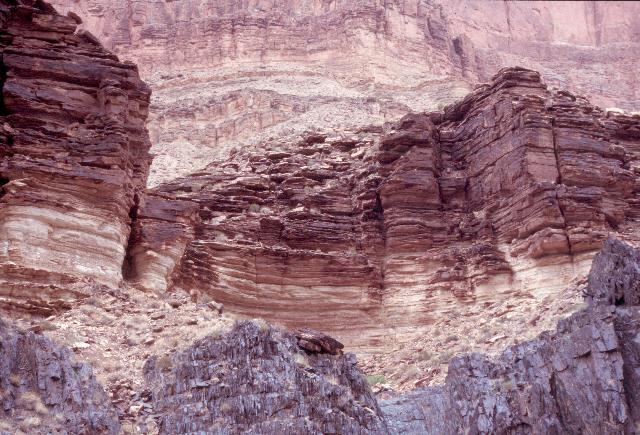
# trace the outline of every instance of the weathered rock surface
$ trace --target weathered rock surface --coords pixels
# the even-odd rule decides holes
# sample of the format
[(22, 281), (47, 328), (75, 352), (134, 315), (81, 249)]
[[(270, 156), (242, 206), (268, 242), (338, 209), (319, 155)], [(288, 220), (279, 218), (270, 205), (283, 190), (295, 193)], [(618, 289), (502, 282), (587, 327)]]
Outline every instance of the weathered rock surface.
[(542, 334), (538, 339), (509, 348), (498, 358), (493, 360), (479, 354), (471, 354), (455, 358), (450, 365), (446, 382), (442, 387), (422, 389), (382, 403), (382, 409), (392, 432), (405, 434), (508, 433), (600, 433), (605, 434), (638, 433), (638, 347), (636, 341), (639, 334), (640, 307), (637, 303), (638, 289), (635, 282), (615, 279), (624, 277), (625, 270), (640, 268), (639, 251), (614, 240), (608, 240), (597, 258), (590, 273), (588, 292), (603, 291), (614, 296), (620, 292), (633, 297), (615, 305), (600, 299), (584, 310), (560, 321), (556, 331)]
[(61, 12), (74, 11), (83, 19), (84, 25), (117, 54), (140, 65), (143, 76), (154, 90), (150, 127), (156, 154), (150, 181), (154, 185), (205, 166), (211, 159), (223, 156), (238, 143), (298, 133), (310, 128), (337, 130), (393, 120), (411, 111), (433, 110), (440, 104), (448, 104), (471, 90), (473, 84), (487, 80), (502, 67), (519, 65), (540, 71), (548, 83), (586, 95), (599, 105), (634, 110), (640, 109), (640, 27), (635, 18), (640, 12), (639, 4), (631, 2), (487, 2), (479, 0), (430, 1), (422, 0), (353, 0), (321, 1), (227, 0), (223, 1), (185, 0), (173, 2), (116, 0), (53, 0)]
[(70, 350), (56, 346), (49, 339), (31, 332), (25, 332), (12, 329), (0, 319), (0, 434), (26, 433), (117, 434), (120, 428), (115, 410), (112, 406), (108, 397), (93, 375), (91, 368), (86, 364), (74, 361)]
[(77, 22), (72, 18), (58, 15), (50, 5), (40, 1), (0, 1), (0, 86), (1, 90), (0, 117), (0, 295), (7, 304), (7, 297), (17, 304), (32, 300), (31, 306), (42, 306), (46, 311), (48, 298), (63, 298), (75, 295), (74, 282), (90, 279), (115, 287), (122, 279), (122, 267), (130, 232), (131, 213), (138, 195), (145, 187), (150, 161), (150, 144), (145, 125), (148, 110), (150, 90), (138, 77), (137, 69), (133, 64), (119, 62), (116, 56), (106, 50), (88, 32), (76, 31)]
[[(171, 211), (175, 216), (188, 201), (198, 208), (192, 240), (185, 244), (181, 262), (168, 277), (158, 276), (151, 280), (172, 282), (176, 288), (208, 294), (234, 313), (280, 322), (291, 327), (309, 327), (328, 332), (349, 346), (379, 347), (385, 343), (404, 342), (414, 346), (427, 327), (449, 327), (441, 321), (477, 324), (484, 317), (481, 309), (466, 317), (468, 309), (507, 300), (514, 306), (525, 306), (562, 293), (573, 279), (586, 276), (592, 257), (609, 234), (638, 233), (640, 138), (640, 117), (604, 111), (569, 93), (549, 90), (536, 72), (514, 68), (502, 70), (491, 83), (479, 87), (466, 98), (438, 113), (409, 115), (396, 124), (332, 136), (309, 134), (299, 142), (275, 141), (241, 150), (199, 172), (159, 187), (152, 193), (182, 201)], [(143, 233), (138, 239), (143, 246), (153, 246)], [(158, 219), (153, 231), (162, 232), (163, 221)], [(507, 326), (494, 334), (510, 333)]]
[(159, 431), (164, 434), (201, 432), (213, 434), (244, 433), (264, 434), (269, 433), (287, 434), (330, 433), (352, 434), (386, 433), (386, 427), (375, 399), (356, 365), (355, 355), (337, 355), (309, 352), (298, 346), (295, 335), (274, 328), (261, 321), (245, 321), (236, 325), (232, 331), (218, 338), (210, 336), (197, 342), (184, 351), (151, 359), (145, 369), (147, 380), (151, 388), (154, 410), (160, 417)]

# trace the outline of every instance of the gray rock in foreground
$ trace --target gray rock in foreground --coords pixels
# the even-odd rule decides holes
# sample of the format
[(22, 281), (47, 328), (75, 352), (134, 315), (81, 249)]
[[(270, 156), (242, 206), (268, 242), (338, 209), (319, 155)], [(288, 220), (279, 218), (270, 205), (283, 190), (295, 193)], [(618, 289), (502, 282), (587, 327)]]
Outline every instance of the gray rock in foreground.
[(117, 414), (104, 390), (95, 378), (89, 365), (74, 361), (70, 349), (56, 347), (48, 338), (29, 332), (24, 332), (11, 328), (0, 320), (0, 434), (16, 433), (117, 434), (120, 430)]
[(375, 399), (356, 364), (355, 356), (309, 352), (300, 347), (294, 334), (274, 328), (261, 321), (245, 321), (237, 324), (230, 332), (219, 338), (210, 336), (199, 341), (184, 351), (172, 355), (149, 359), (145, 369), (148, 383), (151, 387), (154, 410), (160, 416), (159, 427), (161, 433), (229, 434), (233, 433), (274, 434), (340, 433), (345, 434), (388, 433)]

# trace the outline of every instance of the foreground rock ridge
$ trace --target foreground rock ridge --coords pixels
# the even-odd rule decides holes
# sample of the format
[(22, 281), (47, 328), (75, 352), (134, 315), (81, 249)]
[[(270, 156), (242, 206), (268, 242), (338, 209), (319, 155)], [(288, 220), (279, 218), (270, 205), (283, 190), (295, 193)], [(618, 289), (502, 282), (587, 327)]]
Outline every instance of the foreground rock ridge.
[[(378, 347), (391, 342), (410, 342), (443, 319), (451, 319), (471, 306), (488, 305), (506, 300), (521, 306), (561, 294), (574, 279), (586, 276), (592, 257), (610, 233), (637, 241), (640, 192), (640, 117), (604, 111), (569, 93), (549, 90), (536, 72), (510, 67), (443, 112), (410, 115), (385, 127), (332, 136), (309, 134), (299, 142), (266, 142), (262, 147), (244, 149), (204, 170), (152, 190), (138, 213), (146, 219), (133, 237), (142, 249), (133, 259), (136, 269), (132, 278), (151, 290), (162, 291), (172, 288), (212, 297), (235, 313), (266, 318), (292, 327), (309, 326), (335, 334), (349, 345)], [(478, 323), (483, 313), (464, 319), (459, 322)], [(160, 196), (175, 202), (157, 201)], [(166, 218), (173, 213), (181, 220)]]
[(151, 91), (139, 78), (135, 64), (119, 62), (116, 56), (105, 50), (93, 36), (84, 31), (76, 31), (77, 22), (72, 18), (58, 15), (52, 7), (40, 1), (0, 1), (1, 104), (0, 108), (0, 289), (2, 303), (23, 306), (40, 299), (40, 308), (45, 312), (50, 309), (46, 302), (48, 296), (60, 299), (74, 296), (74, 282), (88, 278), (115, 287), (122, 281), (122, 269), (138, 195), (144, 190), (151, 158), (148, 152), (150, 144), (145, 125)]
[(150, 360), (144, 370), (151, 388), (154, 411), (161, 414), (159, 428), (161, 433), (195, 433), (200, 431), (213, 434), (236, 433), (271, 434), (336, 433), (347, 434), (386, 433), (387, 429), (376, 401), (356, 364), (354, 354), (334, 355), (323, 352), (304, 351), (292, 333), (280, 331), (260, 321), (246, 321), (237, 324), (232, 331), (220, 338), (211, 336), (197, 342), (183, 352)]
[[(440, 386), (416, 390), (378, 403), (358, 369), (355, 355), (340, 352), (341, 343), (309, 329), (295, 333), (282, 331), (260, 320), (238, 322), (228, 333), (208, 335), (182, 350), (152, 356), (144, 366), (146, 406), (154, 412), (139, 428), (144, 433), (252, 433), (447, 434), (568, 433), (637, 434), (640, 390), (638, 337), (640, 321), (639, 289), (640, 251), (615, 239), (608, 239), (594, 261), (585, 290), (589, 305), (559, 322), (556, 330), (543, 333), (537, 339), (509, 347), (496, 359), (477, 353), (456, 357), (450, 364), (446, 382)], [(3, 416), (1, 430), (21, 429), (26, 433), (43, 433), (56, 427), (71, 433), (116, 433), (118, 426), (115, 414), (87, 366), (72, 362), (68, 350), (60, 349), (39, 334), (16, 331), (0, 323)]]
[(286, 0), (183, 0), (179, 1), (87, 0), (53, 0), (54, 6), (62, 13), (72, 11), (83, 19), (83, 25), (121, 57), (135, 62), (154, 92), (149, 125), (156, 155), (149, 180), (152, 185), (184, 175), (228, 154), (231, 149), (269, 137), (295, 136), (310, 128), (336, 131), (395, 120), (411, 111), (433, 110), (464, 96), (476, 82), (488, 81), (500, 68), (517, 64), (540, 72), (549, 84), (585, 95), (599, 105), (640, 111), (640, 27), (635, 17), (640, 13), (640, 5), (633, 2), (488, 2), (480, 0), (331, 0), (316, 1)]

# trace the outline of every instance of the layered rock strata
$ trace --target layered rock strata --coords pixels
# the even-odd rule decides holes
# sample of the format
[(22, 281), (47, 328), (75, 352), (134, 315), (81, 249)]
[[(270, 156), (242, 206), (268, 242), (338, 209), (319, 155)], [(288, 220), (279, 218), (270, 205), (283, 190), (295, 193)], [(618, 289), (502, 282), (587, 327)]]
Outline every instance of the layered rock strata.
[[(308, 326), (333, 333), (352, 346), (413, 339), (422, 327), (463, 314), (468, 308), (510, 299), (515, 306), (561, 293), (573, 279), (586, 276), (592, 256), (607, 236), (623, 228), (638, 233), (640, 117), (599, 110), (586, 100), (563, 91), (551, 91), (534, 71), (512, 68), (501, 71), (495, 78), (443, 112), (409, 115), (396, 124), (332, 136), (310, 134), (298, 142), (272, 142), (242, 150), (200, 172), (158, 187), (153, 193), (193, 204), (198, 210), (192, 237), (172, 275), (152, 279), (174, 282), (174, 287), (207, 294), (237, 314), (262, 317), (294, 327)], [(154, 244), (143, 235), (138, 238), (143, 246)], [(154, 228), (162, 228), (162, 218)]]
[(486, 81), (502, 67), (520, 65), (540, 71), (550, 84), (585, 94), (599, 105), (636, 110), (640, 107), (639, 81), (640, 31), (635, 18), (640, 12), (638, 5), (630, 2), (505, 2), (498, 4), (476, 0), (434, 1), (416, 0), (264, 1), (222, 1), (185, 0), (178, 2), (103, 0), (56, 0), (52, 3), (62, 12), (73, 11), (84, 20), (83, 25), (119, 55), (138, 64), (154, 91), (150, 129), (158, 158), (154, 161), (150, 183), (156, 184), (199, 169), (215, 158), (223, 156), (239, 143), (303, 132), (310, 128), (337, 130), (397, 119), (410, 111), (432, 110), (466, 94), (477, 81)]
[[(509, 348), (498, 358), (493, 360), (479, 354), (471, 354), (455, 358), (450, 365), (446, 383), (441, 387), (424, 389), (384, 402), (382, 408), (392, 433), (414, 434), (497, 433), (600, 433), (604, 434), (637, 433), (638, 421), (638, 346), (635, 340), (639, 332), (640, 310), (636, 283), (628, 279), (627, 272), (640, 273), (639, 251), (610, 239), (598, 255), (589, 276), (588, 293), (604, 297), (592, 299), (590, 307), (559, 322), (556, 332), (543, 333), (538, 339)], [(623, 302), (617, 297), (621, 292), (627, 296)]]
[(133, 64), (120, 62), (117, 57), (103, 48), (91, 34), (77, 30), (77, 19), (58, 15), (52, 7), (41, 1), (0, 1), (0, 86), (2, 91), (0, 110), (0, 296), (12, 298), (17, 304), (32, 299), (42, 299), (30, 305), (47, 307), (47, 297), (63, 298), (75, 295), (74, 283), (88, 279), (112, 286), (119, 285), (130, 232), (131, 214), (139, 195), (145, 186), (150, 160), (150, 144), (145, 125), (151, 91), (139, 78), (137, 69)]
[(32, 333), (12, 329), (0, 319), (0, 433), (5, 434), (26, 433), (45, 433), (42, 428), (47, 428), (48, 433), (101, 434), (118, 434), (120, 427), (117, 414), (105, 392), (93, 376), (91, 368), (87, 364), (75, 362), (70, 350), (56, 346), (48, 338)]
[(159, 431), (164, 434), (204, 432), (211, 433), (274, 433), (291, 434), (324, 433), (360, 434), (369, 433), (386, 433), (386, 427), (375, 399), (356, 365), (355, 355), (350, 354), (337, 356), (325, 353), (308, 352), (299, 347), (293, 334), (283, 332), (259, 321), (240, 322), (227, 334), (219, 338), (210, 336), (195, 343), (184, 351), (151, 359), (145, 369), (147, 380), (151, 388), (154, 409), (160, 417)]

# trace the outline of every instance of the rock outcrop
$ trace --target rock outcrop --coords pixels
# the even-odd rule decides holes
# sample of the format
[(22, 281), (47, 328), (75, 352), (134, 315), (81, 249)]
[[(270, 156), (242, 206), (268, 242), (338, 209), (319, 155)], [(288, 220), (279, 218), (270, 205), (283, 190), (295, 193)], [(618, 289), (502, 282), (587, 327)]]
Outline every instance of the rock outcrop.
[(159, 431), (164, 434), (201, 432), (220, 434), (231, 433), (280, 434), (334, 433), (349, 434), (386, 433), (386, 427), (375, 399), (357, 366), (354, 354), (334, 355), (321, 352), (309, 352), (298, 346), (295, 336), (272, 327), (261, 321), (246, 321), (238, 324), (229, 333), (219, 337), (210, 336), (195, 343), (185, 351), (153, 358), (147, 363), (145, 371), (152, 393), (152, 402), (159, 419)]
[(156, 154), (150, 180), (153, 185), (202, 168), (213, 159), (224, 156), (239, 143), (300, 133), (309, 128), (339, 130), (397, 119), (410, 111), (432, 110), (463, 96), (479, 81), (488, 81), (501, 67), (519, 65), (540, 71), (549, 84), (584, 94), (601, 106), (640, 109), (639, 83), (640, 29), (635, 18), (640, 12), (639, 5), (631, 2), (486, 2), (479, 0), (430, 1), (422, 0), (351, 0), (323, 1), (277, 0), (226, 1), (183, 0), (175, 2), (116, 0), (53, 0), (53, 4), (62, 12), (73, 11), (84, 20), (83, 25), (119, 55), (137, 63), (154, 92), (149, 125)]
[(0, 286), (1, 303), (51, 309), (48, 298), (64, 299), (75, 295), (74, 283), (89, 279), (115, 287), (122, 281), (122, 268), (129, 238), (132, 215), (139, 194), (144, 190), (151, 158), (148, 152), (150, 144), (145, 124), (149, 106), (150, 90), (139, 78), (135, 64), (119, 62), (117, 57), (103, 48), (95, 38), (85, 31), (76, 31), (77, 22), (74, 18), (58, 15), (50, 5), (40, 1), (0, 1), (0, 87), (2, 92), (0, 106)]
[[(636, 339), (639, 333), (640, 312), (636, 283), (627, 279), (626, 271), (640, 271), (639, 252), (615, 240), (609, 240), (597, 257), (590, 274), (588, 292), (605, 292), (610, 298), (593, 300), (590, 307), (559, 322), (557, 331), (542, 334), (538, 339), (507, 349), (498, 359), (493, 360), (479, 354), (473, 354), (457, 357), (451, 362), (445, 384), (441, 387), (418, 390), (382, 403), (382, 408), (392, 433), (413, 434), (445, 434), (468, 433), (488, 434), (569, 433), (633, 434), (638, 432), (638, 346)], [(623, 302), (608, 304), (621, 290), (627, 297)]]
[[(333, 136), (309, 134), (299, 142), (271, 141), (260, 147), (248, 147), (198, 173), (160, 186), (151, 193), (178, 200), (170, 213), (178, 217), (187, 202), (198, 209), (193, 230), (179, 230), (193, 240), (172, 245), (185, 250), (181, 255), (171, 253), (173, 274), (149, 278), (157, 282), (172, 282), (175, 288), (207, 294), (233, 312), (252, 317), (258, 316), (293, 327), (307, 326), (332, 333), (351, 346), (376, 346), (397, 341), (412, 342), (443, 319), (463, 318), (468, 306), (484, 306), (503, 300), (524, 305), (563, 292), (572, 279), (586, 276), (592, 257), (609, 234), (638, 234), (640, 117), (604, 111), (565, 91), (550, 91), (537, 72), (516, 68), (502, 70), (495, 78), (443, 112), (410, 115), (395, 124)], [(139, 263), (159, 273), (168, 256), (149, 256)], [(154, 232), (173, 234), (174, 222), (165, 218), (154, 220)], [(135, 236), (142, 246), (153, 246), (153, 236)], [(481, 311), (461, 321), (475, 323), (482, 317)]]
[(49, 339), (31, 332), (25, 332), (12, 329), (0, 319), (0, 434), (33, 433), (45, 433), (42, 429), (47, 428), (48, 433), (99, 434), (118, 434), (120, 427), (117, 414), (103, 388), (99, 385), (87, 364), (75, 362), (69, 349), (57, 347)]

